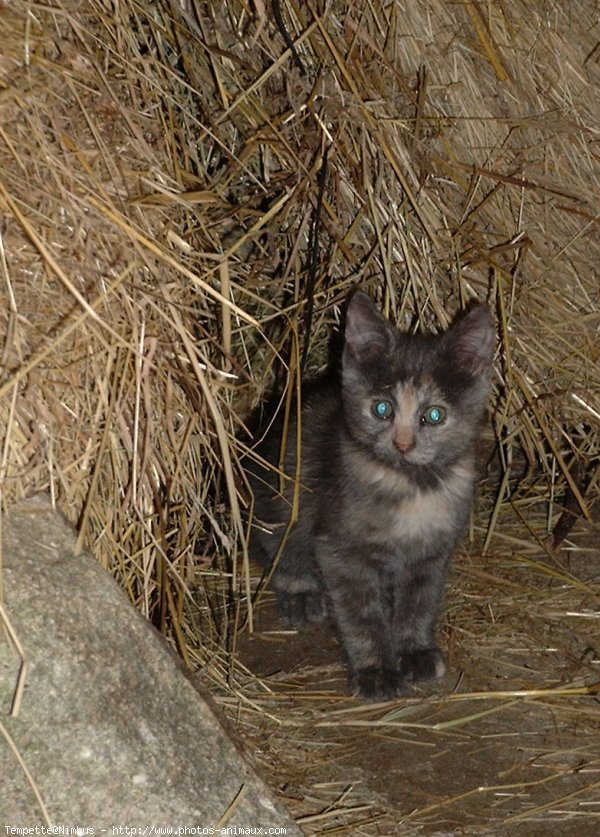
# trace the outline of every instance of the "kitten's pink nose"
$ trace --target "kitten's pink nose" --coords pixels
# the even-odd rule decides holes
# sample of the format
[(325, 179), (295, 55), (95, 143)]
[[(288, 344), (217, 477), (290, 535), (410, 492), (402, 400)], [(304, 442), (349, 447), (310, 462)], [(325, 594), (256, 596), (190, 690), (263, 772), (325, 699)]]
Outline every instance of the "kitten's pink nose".
[(401, 453), (406, 453), (413, 449), (415, 445), (415, 438), (412, 432), (398, 432), (394, 439), (394, 444)]

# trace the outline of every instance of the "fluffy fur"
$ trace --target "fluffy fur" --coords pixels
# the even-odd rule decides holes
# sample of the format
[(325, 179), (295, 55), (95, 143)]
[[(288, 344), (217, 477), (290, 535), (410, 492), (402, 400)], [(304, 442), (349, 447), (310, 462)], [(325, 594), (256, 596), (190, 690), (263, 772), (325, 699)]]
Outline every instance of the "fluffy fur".
[[(337, 381), (306, 388), (301, 415), (301, 485), (298, 521), (288, 530), (292, 481), (281, 495), (279, 475), (255, 464), (247, 467), (255, 496), (255, 523), (251, 545), (254, 555), (267, 566), (281, 552), (272, 580), (282, 612), (293, 624), (319, 620), (329, 612), (335, 623), (348, 660), (351, 688), (366, 699), (397, 695), (405, 680), (440, 677), (446, 669), (435, 636), (448, 560), (466, 526), (472, 502), (474, 480), (473, 461), (474, 443), (486, 403), (494, 345), (494, 331), (487, 311), (475, 307), (443, 335), (406, 335), (384, 320), (363, 291), (353, 294), (347, 309), (341, 372)], [(275, 421), (256, 447), (261, 457), (272, 463), (278, 463), (282, 426)], [(286, 442), (285, 473), (294, 476), (296, 468), (296, 426), (292, 420)]]

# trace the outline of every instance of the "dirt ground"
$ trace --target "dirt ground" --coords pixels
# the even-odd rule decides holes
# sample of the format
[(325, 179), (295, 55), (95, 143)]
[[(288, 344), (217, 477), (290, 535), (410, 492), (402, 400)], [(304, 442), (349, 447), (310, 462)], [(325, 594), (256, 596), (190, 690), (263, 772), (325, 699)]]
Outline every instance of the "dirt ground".
[(276, 615), (272, 601), (259, 609), (255, 634), (239, 638), (238, 657), (248, 674), (241, 678), (237, 697), (223, 697), (223, 705), (240, 730), (250, 752), (307, 834), (403, 834), (467, 834), (588, 835), (600, 831), (600, 556), (600, 524), (578, 526), (557, 558), (546, 552), (539, 537), (500, 526), (485, 556), (475, 538), (458, 553), (450, 580), (441, 640), (448, 656), (448, 673), (441, 682), (414, 688), (396, 701), (368, 705), (348, 696), (341, 653), (333, 627), (328, 623), (293, 632)]

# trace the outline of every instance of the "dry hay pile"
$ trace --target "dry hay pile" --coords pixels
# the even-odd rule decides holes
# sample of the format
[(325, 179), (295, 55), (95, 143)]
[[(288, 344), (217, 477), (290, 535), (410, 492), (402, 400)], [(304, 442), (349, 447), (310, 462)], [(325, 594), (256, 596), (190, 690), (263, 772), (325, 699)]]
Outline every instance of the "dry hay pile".
[(295, 381), (300, 358), (306, 351), (310, 372), (321, 368), (329, 334), (350, 286), (366, 286), (402, 326), (445, 327), (456, 310), (475, 297), (487, 303), (497, 316), (499, 339), (493, 417), (501, 478), (480, 519), (487, 549), (518, 519), (526, 526), (526, 538), (538, 551), (569, 487), (571, 506), (589, 518), (598, 493), (600, 360), (598, 83), (600, 79), (597, 12), (592, 4), (512, 1), (500, 4), (425, 2), (194, 2), (59, 2), (43, 5), (16, 0), (0, 4), (0, 271), (5, 303), (1, 313), (2, 506), (38, 490), (49, 490), (102, 562), (118, 577), (137, 606), (174, 640), (189, 665), (201, 664), (224, 685), (233, 631), (247, 615), (252, 578), (246, 556), (246, 500), (239, 460), (246, 452), (245, 420), (266, 389)]

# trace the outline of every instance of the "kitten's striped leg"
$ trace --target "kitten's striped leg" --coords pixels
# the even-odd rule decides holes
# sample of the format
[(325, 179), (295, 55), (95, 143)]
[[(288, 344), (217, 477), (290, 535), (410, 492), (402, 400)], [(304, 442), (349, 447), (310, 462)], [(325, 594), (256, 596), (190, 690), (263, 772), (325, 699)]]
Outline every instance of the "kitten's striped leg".
[(329, 545), (320, 544), (319, 560), (339, 637), (348, 659), (350, 688), (358, 695), (369, 700), (391, 698), (396, 694), (400, 683), (399, 673), (394, 667), (394, 662), (385, 619), (386, 615), (381, 579), (380, 554), (369, 564), (369, 557), (363, 548), (355, 554), (338, 552)]
[(429, 559), (420, 558), (418, 562), (407, 564), (399, 560), (395, 566), (396, 571), (393, 576), (390, 623), (393, 649), (401, 682), (407, 680), (412, 681), (438, 679), (445, 673), (445, 664), (443, 656), (436, 643), (435, 636), (443, 591), (447, 558), (437, 556)]

